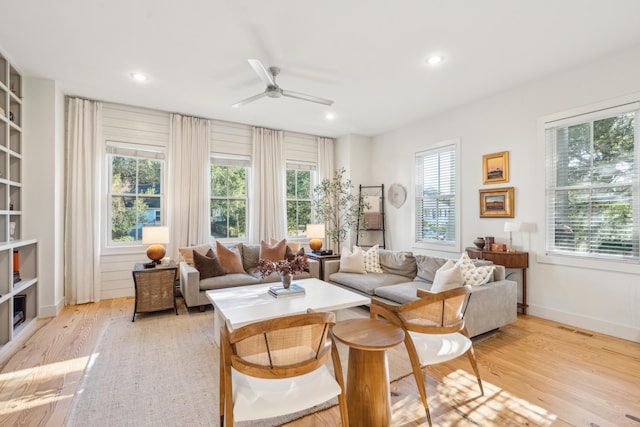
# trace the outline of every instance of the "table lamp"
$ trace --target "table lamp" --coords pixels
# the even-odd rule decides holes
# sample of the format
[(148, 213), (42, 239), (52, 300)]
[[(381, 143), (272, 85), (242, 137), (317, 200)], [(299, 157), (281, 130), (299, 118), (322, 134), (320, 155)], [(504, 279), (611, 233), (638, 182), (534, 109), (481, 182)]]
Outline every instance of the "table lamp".
[(144, 226), (142, 229), (142, 243), (145, 245), (150, 245), (147, 250), (147, 255), (150, 260), (153, 260), (147, 266), (152, 267), (156, 264), (160, 264), (161, 260), (165, 256), (166, 251), (163, 245), (169, 243), (169, 229), (165, 226)]
[(505, 222), (504, 226), (504, 230), (505, 232), (509, 232), (509, 246), (507, 250), (507, 252), (514, 252), (512, 244), (512, 232), (515, 232), (520, 231), (520, 224), (515, 222)]
[(312, 249), (314, 253), (320, 253), (322, 246), (322, 240), (325, 236), (325, 224), (308, 224), (306, 227), (306, 236), (311, 239), (309, 243), (310, 248)]

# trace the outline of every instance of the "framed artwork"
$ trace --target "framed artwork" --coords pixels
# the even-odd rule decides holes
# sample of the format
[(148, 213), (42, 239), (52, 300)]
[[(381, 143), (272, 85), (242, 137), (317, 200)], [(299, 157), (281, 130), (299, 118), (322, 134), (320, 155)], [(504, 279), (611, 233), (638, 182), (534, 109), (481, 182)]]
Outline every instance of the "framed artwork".
[(509, 182), (509, 154), (508, 150), (503, 152), (483, 155), (483, 184), (488, 184), (505, 182)]
[(486, 189), (479, 190), (480, 194), (480, 218), (514, 218), (514, 187), (504, 187), (506, 188)]

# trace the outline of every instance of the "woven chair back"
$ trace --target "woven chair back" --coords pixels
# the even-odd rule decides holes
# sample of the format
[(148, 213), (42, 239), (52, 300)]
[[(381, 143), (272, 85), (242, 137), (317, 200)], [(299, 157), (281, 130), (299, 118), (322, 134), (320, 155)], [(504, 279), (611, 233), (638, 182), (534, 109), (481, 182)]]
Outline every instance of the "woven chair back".
[(329, 329), (335, 322), (335, 315), (331, 313), (322, 313), (318, 312), (284, 317), (251, 324), (229, 333), (229, 339), (231, 346), (231, 365), (240, 372), (259, 378), (286, 378), (300, 375), (313, 371), (326, 362), (331, 353), (331, 341), (329, 337)]

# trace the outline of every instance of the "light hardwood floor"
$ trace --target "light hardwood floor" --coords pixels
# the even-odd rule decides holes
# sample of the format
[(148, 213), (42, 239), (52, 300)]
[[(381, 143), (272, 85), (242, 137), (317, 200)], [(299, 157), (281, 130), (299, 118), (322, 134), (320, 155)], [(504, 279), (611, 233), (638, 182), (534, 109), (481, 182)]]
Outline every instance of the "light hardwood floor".
[[(499, 333), (475, 345), (486, 394), (481, 397), (467, 359), (462, 358), (427, 370), (427, 386), (432, 417), (436, 426), (640, 426), (640, 344), (570, 327), (530, 316), (520, 316), (517, 322), (501, 329)], [(99, 303), (68, 307), (57, 317), (38, 320), (16, 340), (0, 351), (0, 426), (63, 426), (74, 396), (80, 386), (84, 370), (110, 319), (131, 316), (133, 299), (123, 298), (103, 301)], [(425, 416), (412, 375), (392, 383), (393, 426), (424, 426)], [(339, 410), (335, 407), (292, 422), (288, 426), (334, 426), (339, 424)], [(189, 315), (182, 305), (180, 315)]]

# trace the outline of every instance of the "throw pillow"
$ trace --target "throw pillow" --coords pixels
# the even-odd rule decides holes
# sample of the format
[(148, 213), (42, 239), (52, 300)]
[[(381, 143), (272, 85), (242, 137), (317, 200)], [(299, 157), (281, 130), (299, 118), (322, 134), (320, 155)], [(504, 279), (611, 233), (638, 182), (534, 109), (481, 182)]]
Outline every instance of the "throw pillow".
[(238, 248), (235, 247), (229, 248), (220, 243), (221, 242), (216, 241), (216, 250), (217, 256), (222, 266), (223, 270), (225, 274), (238, 273), (245, 273), (242, 263), (242, 257)]
[(339, 272), (345, 273), (349, 273), (366, 274), (364, 263), (364, 259), (363, 252), (358, 246), (354, 246), (354, 251), (352, 252), (346, 247), (343, 248), (340, 259), (340, 265)]
[(249, 272), (253, 269), (255, 269), (258, 263), (260, 255), (260, 244), (248, 244), (242, 243), (242, 251), (243, 267), (246, 272)]
[(437, 293), (463, 286), (464, 281), (463, 275), (460, 267), (454, 264), (452, 260), (447, 260), (445, 264), (436, 271), (430, 292)]
[(476, 267), (472, 261), (465, 252), (455, 264), (460, 267), (463, 275), (465, 285), (478, 286), (486, 283), (491, 279), (495, 266), (490, 266)]
[(183, 260), (190, 266), (194, 266), (193, 252), (196, 251), (203, 255), (207, 253), (212, 248), (210, 244), (204, 244), (202, 245), (194, 246), (179, 248), (179, 252)]
[(286, 247), (286, 240), (284, 239), (275, 244), (271, 245), (265, 242), (266, 241), (261, 241), (260, 258), (266, 261), (271, 261), (276, 262), (284, 259), (285, 255)]
[(299, 250), (295, 251), (289, 246), (287, 245), (284, 258), (288, 261), (292, 261), (297, 255), (304, 256), (305, 256), (305, 252), (303, 247), (299, 248)]
[(372, 273), (384, 273), (380, 266), (379, 259), (379, 246), (380, 245), (376, 244), (365, 252), (363, 254), (365, 270)]
[[(297, 242), (292, 242), (288, 241), (290, 242), (286, 242), (287, 247), (288, 247), (294, 252), (296, 252), (300, 250), (302, 246), (301, 243)], [(274, 239), (270, 239), (270, 244), (273, 245), (277, 244), (278, 242), (278, 240)]]
[(221, 276), (225, 274), (222, 266), (219, 260), (213, 253), (212, 249), (210, 249), (205, 256), (196, 251), (193, 252), (194, 265), (196, 269), (200, 272), (200, 281), (207, 278)]

